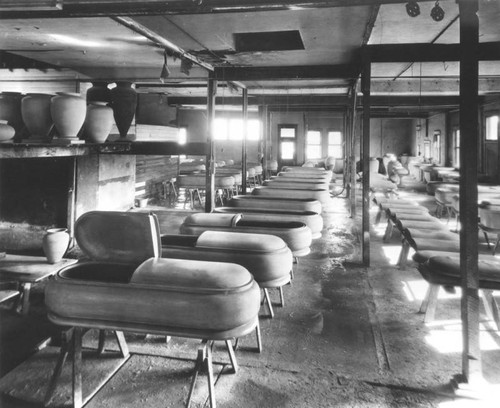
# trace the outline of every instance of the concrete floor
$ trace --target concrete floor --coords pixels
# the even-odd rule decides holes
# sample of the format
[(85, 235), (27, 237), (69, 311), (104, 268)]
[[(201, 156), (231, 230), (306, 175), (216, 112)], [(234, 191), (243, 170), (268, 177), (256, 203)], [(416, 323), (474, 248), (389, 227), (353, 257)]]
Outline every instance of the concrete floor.
[[(346, 199), (335, 198), (324, 212), (325, 228), (320, 239), (314, 241), (309, 255), (300, 259), (292, 286), (285, 286), (285, 308), (275, 307), (275, 319), (268, 318), (266, 309), (262, 308), (260, 321), (264, 347), (262, 353), (255, 352), (255, 339), (251, 334), (242, 339), (237, 355), (240, 368), (237, 374), (230, 373), (228, 356), (220, 344), (214, 348), (215, 391), (218, 407), (433, 407), (446, 408), (499, 406), (490, 392), (500, 385), (500, 336), (491, 323), (485, 320), (482, 331), (484, 378), (489, 386), (466, 397), (457, 396), (451, 384), (452, 377), (461, 372), (460, 294), (442, 296), (434, 324), (426, 325), (418, 309), (427, 285), (412, 263), (403, 272), (394, 266), (400, 244), (397, 234), (385, 245), (381, 238), (383, 225), (372, 229), (371, 268), (359, 267), (359, 218), (349, 218)], [(98, 359), (87, 351), (84, 394), (93, 388), (97, 391), (86, 407), (181, 407), (187, 396), (199, 342), (172, 339), (167, 345), (162, 337), (148, 337), (126, 334), (132, 357), (124, 362), (117, 358), (115, 344), (110, 338), (104, 358)], [(27, 317), (13, 315), (5, 304), (0, 311), (0, 375), (0, 390), (4, 394), (0, 407), (38, 407), (59, 350), (55, 347), (43, 347), (47, 338), (58, 331), (44, 317), (43, 284), (34, 290), (33, 307)], [(190, 210), (179, 210), (177, 205), (161, 216), (161, 233), (177, 233), (179, 224)], [(69, 403), (69, 367), (65, 367), (55, 402), (61, 406)], [(208, 406), (206, 385), (201, 378), (194, 395), (193, 407)], [(411, 183), (401, 195), (424, 198), (423, 204), (433, 207), (432, 198), (416, 193), (422, 189), (418, 183)], [(91, 331), (83, 339), (88, 350), (95, 345), (96, 335)], [(111, 377), (103, 386), (98, 385), (106, 375)], [(158, 211), (162, 207), (151, 207), (146, 210)]]

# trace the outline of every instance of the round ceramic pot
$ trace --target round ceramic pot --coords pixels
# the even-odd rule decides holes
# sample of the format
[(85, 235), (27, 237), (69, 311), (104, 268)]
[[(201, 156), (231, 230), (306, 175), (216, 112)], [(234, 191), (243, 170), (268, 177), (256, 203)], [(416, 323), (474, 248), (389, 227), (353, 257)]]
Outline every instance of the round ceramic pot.
[(87, 109), (85, 100), (78, 93), (56, 93), (58, 94), (51, 99), (51, 115), (60, 138), (65, 139), (75, 139), (77, 136), (84, 123)]
[(24, 95), (18, 92), (4, 92), (0, 94), (0, 120), (4, 120), (8, 122), (6, 123), (11, 126), (15, 129), (16, 134), (20, 133), (24, 125), (21, 110), (21, 101)]
[(113, 110), (114, 118), (121, 138), (125, 139), (129, 130), (136, 112), (137, 102), (137, 93), (132, 87), (130, 82), (117, 82), (117, 86), (111, 90), (111, 95), (112, 101), (111, 106)]
[(277, 171), (278, 169), (278, 164), (276, 160), (270, 160), (268, 163), (268, 170), (273, 171)]
[(87, 103), (96, 102), (102, 102), (111, 103), (111, 91), (107, 86), (107, 82), (92, 82), (92, 87), (88, 89), (86, 95)]
[(53, 264), (57, 263), (61, 260), (65, 253), (68, 247), (69, 243), (69, 235), (67, 229), (63, 228), (54, 228), (52, 229), (48, 229), (45, 236), (43, 238), (43, 242), (42, 246), (45, 254), (49, 263)]
[(54, 95), (31, 93), (33, 94), (28, 94), (21, 100), (21, 111), (23, 120), (30, 134), (29, 141), (43, 142), (47, 142), (49, 133), (52, 128), (53, 124), (51, 113), (51, 99)]
[(8, 125), (6, 120), (0, 120), (0, 143), (8, 142), (12, 142), (12, 138), (13, 139), (15, 134), (15, 130), (12, 126)]
[(85, 136), (89, 139), (87, 140), (94, 143), (104, 143), (109, 135), (111, 131), (114, 121), (112, 108), (108, 106), (106, 102), (91, 102), (87, 108), (87, 113), (84, 125)]

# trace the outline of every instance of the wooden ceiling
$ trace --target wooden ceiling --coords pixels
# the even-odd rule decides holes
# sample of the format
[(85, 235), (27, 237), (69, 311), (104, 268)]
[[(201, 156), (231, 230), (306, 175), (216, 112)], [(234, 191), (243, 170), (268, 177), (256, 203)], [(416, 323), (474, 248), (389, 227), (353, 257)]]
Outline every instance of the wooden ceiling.
[[(429, 15), (436, 1), (419, 1), (421, 13), (417, 18), (408, 16), (404, 0), (326, 0), (322, 1), (292, 0), (176, 0), (170, 1), (148, 0), (141, 1), (121, 0), (10, 0), (0, 3), (0, 64), (0, 90), (14, 90), (9, 88), (22, 68), (22, 78), (29, 78), (29, 71), (40, 81), (40, 68), (48, 71), (50, 78), (57, 77), (59, 71), (67, 79), (68, 71), (81, 81), (96, 79), (112, 81), (121, 79), (135, 82), (139, 91), (165, 93), (175, 101), (196, 105), (206, 97), (206, 82), (210, 74), (219, 80), (218, 98), (237, 103), (240, 93), (237, 87), (247, 87), (251, 103), (331, 105), (346, 103), (347, 96), (359, 77), (361, 54), (367, 51), (396, 56), (394, 60), (381, 58), (372, 64), (372, 94), (388, 105), (398, 106), (395, 98), (406, 98), (403, 105), (418, 101), (420, 110), (424, 96), (429, 102), (443, 98), (443, 107), (458, 95), (458, 64), (443, 53), (444, 62), (436, 58), (423, 62), (405, 60), (412, 44), (444, 46), (458, 43), (459, 12), (455, 0), (441, 0), (439, 4), (445, 12), (444, 20), (436, 22)], [(493, 43), (487, 53), (495, 58), (480, 63), (480, 94), (500, 96), (500, 1), (479, 0), (480, 42)], [(235, 33), (265, 33), (270, 42), (274, 32), (298, 32), (304, 49), (239, 51), (235, 43)], [(171, 75), (162, 83), (159, 78), (166, 48), (168, 52), (167, 60)], [(181, 61), (187, 59), (195, 62), (188, 74), (181, 72)]]

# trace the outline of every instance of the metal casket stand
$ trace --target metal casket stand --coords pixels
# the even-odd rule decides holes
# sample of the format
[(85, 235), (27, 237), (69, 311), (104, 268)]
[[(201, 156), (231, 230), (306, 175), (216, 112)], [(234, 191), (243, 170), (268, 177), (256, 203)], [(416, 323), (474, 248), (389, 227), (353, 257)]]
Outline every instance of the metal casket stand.
[[(128, 351), (123, 334), (124, 331), (202, 339), (195, 370), (186, 406), (190, 406), (191, 398), (198, 372), (203, 369), (207, 372), (211, 408), (216, 406), (211, 358), (211, 349), (214, 341), (221, 340), (225, 342), (234, 371), (238, 368), (231, 341), (256, 330), (259, 351), (261, 346), (258, 316), (260, 305), (260, 290), (252, 275), (239, 264), (159, 258), (161, 251), (158, 223), (155, 215), (140, 213), (103, 212), (97, 211), (84, 214), (75, 224), (75, 235), (80, 248), (91, 261), (81, 262), (62, 269), (46, 285), (45, 298), (49, 320), (58, 325), (72, 328), (68, 331), (46, 395), (45, 404), (49, 403), (66, 357), (71, 352), (73, 356), (73, 406), (78, 408), (83, 405), (81, 368), (82, 364), (82, 335), (86, 329), (111, 330), (115, 332), (122, 356), (128, 356)], [(104, 350), (103, 337), (100, 332), (98, 352)]]

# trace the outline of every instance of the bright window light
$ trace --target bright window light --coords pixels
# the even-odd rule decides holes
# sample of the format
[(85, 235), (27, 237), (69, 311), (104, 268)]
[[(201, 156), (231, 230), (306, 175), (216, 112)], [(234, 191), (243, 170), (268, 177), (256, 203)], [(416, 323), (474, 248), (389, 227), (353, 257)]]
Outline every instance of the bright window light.
[(499, 117), (500, 116), (496, 115), (494, 116), (490, 116), (486, 117), (486, 140), (498, 140), (498, 129)]
[(260, 121), (257, 119), (252, 119), (247, 121), (247, 140), (257, 141), (260, 140)]
[(228, 136), (228, 123), (226, 119), (222, 118), (216, 118), (214, 121), (214, 139), (217, 140), (227, 140)]
[(95, 41), (91, 41), (83, 40), (73, 37), (59, 34), (50, 34), (51, 37), (61, 42), (62, 43), (72, 45), (90, 47), (101, 47), (104, 45), (103, 44)]
[(228, 139), (231, 140), (242, 140), (243, 136), (243, 123), (242, 119), (230, 119), (229, 122), (229, 131), (228, 135), (229, 135)]
[(178, 131), (178, 142), (181, 146), (182, 145), (186, 144), (187, 140), (187, 130), (185, 127), (181, 127)]

